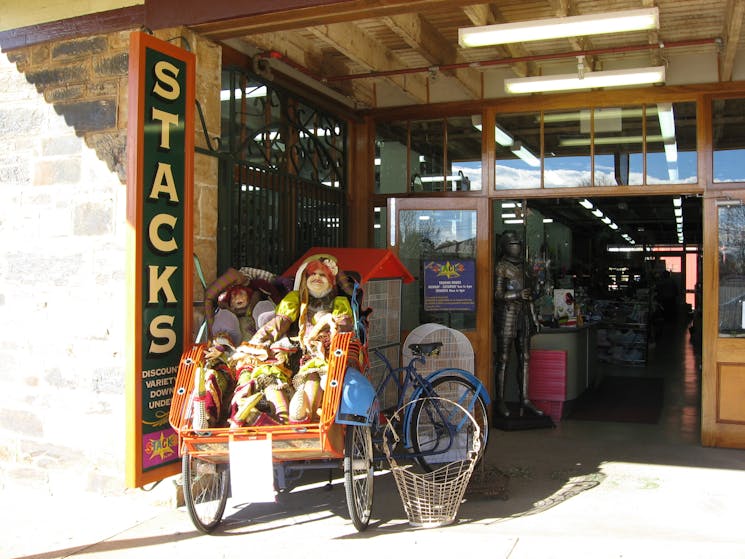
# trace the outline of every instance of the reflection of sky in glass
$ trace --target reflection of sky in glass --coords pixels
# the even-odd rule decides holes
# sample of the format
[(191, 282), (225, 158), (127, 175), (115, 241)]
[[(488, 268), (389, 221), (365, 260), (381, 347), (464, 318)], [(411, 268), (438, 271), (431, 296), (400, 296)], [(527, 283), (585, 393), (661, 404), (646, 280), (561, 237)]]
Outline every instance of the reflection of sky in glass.
[(409, 236), (417, 234), (432, 242), (435, 247), (450, 242), (462, 242), (476, 237), (476, 227), (477, 219), (476, 212), (472, 210), (406, 210), (401, 212), (400, 222), (401, 226), (401, 239), (403, 243), (409, 240)]
[(745, 159), (745, 150), (720, 150), (713, 153), (714, 182), (734, 182), (745, 181), (745, 167), (742, 160)]
[(453, 174), (457, 175), (459, 171), (462, 171), (464, 175), (470, 179), (470, 190), (482, 190), (482, 183), (481, 162), (474, 161), (472, 162), (463, 162), (453, 163), (452, 166)]
[[(579, 157), (553, 157), (545, 159), (545, 171), (544, 184), (546, 188), (585, 186), (590, 185), (589, 157), (585, 156)], [(674, 181), (670, 179), (668, 167), (664, 154), (648, 154), (647, 167), (648, 176), (646, 184), (681, 183), (697, 183), (696, 152), (679, 152), (677, 164), (678, 168), (678, 179)], [(518, 160), (514, 162), (504, 159), (496, 164), (497, 189), (537, 188), (540, 184), (540, 169), (533, 168)], [(596, 185), (616, 185), (614, 167), (607, 165), (599, 165), (596, 158)], [(631, 172), (629, 178), (629, 184), (644, 184), (642, 173)]]

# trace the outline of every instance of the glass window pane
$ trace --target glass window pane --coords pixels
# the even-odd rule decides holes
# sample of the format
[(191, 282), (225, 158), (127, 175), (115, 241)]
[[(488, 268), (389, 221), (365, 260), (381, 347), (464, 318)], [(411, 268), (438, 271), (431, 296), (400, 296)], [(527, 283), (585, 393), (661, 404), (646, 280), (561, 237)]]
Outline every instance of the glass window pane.
[(740, 132), (745, 124), (745, 99), (726, 99), (713, 101), (712, 108), (713, 162), (713, 182), (736, 182), (745, 181), (745, 167), (741, 164), (745, 156), (745, 140)]
[(696, 105), (693, 101), (686, 103), (661, 103), (647, 106), (646, 114), (647, 154), (647, 184), (697, 182), (696, 133)]
[[(638, 174), (632, 174), (633, 162), (637, 156), (640, 164), (643, 143), (642, 138), (643, 131), (642, 107), (620, 107), (598, 108), (593, 110), (593, 115), (595, 162), (594, 186), (623, 186), (633, 184), (642, 184), (643, 178), (640, 165)], [(581, 131), (586, 132), (589, 128), (588, 111), (582, 111), (582, 124)]]
[(475, 302), (475, 288), (477, 212), (473, 210), (406, 210), (399, 213), (399, 256), (402, 262), (415, 277), (415, 281), (403, 286), (402, 330), (411, 330), (422, 324), (432, 322), (461, 330), (474, 329), (476, 321)]
[(496, 114), (495, 133), (496, 189), (507, 189), (540, 188), (541, 182), (540, 151), (540, 116), (537, 112), (523, 114)]
[(447, 190), (467, 191), (472, 190), (481, 190), (482, 176), (481, 170), (482, 150), (482, 140), (481, 129), (473, 124), (480, 121), (477, 116), (447, 118), (447, 160), (449, 168)]
[(407, 191), (407, 159), (407, 137), (408, 133), (407, 122), (397, 122), (377, 123), (376, 128), (375, 157), (375, 193), (403, 193)]
[(441, 119), (410, 121), (411, 141), (411, 149), (410, 158), (412, 166), (412, 170), (417, 169), (412, 174), (412, 186), (414, 191), (437, 192), (445, 190), (444, 178), (445, 174), (444, 159), (444, 127), (445, 121)]
[(721, 205), (718, 210), (719, 220), (719, 331), (721, 337), (745, 337), (745, 236), (742, 232), (745, 228), (745, 205)]
[(591, 186), (591, 173), (589, 110), (575, 110), (573, 111), (550, 112), (544, 113), (544, 188)]

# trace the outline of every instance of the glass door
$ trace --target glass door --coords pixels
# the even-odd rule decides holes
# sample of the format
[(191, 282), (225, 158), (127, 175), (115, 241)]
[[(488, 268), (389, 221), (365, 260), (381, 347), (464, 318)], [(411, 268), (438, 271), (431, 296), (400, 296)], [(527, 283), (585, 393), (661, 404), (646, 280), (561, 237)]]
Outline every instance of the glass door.
[(711, 199), (706, 201), (707, 215), (714, 226), (705, 228), (705, 248), (704, 300), (703, 305), (704, 315), (702, 401), (702, 441), (704, 445), (738, 448), (745, 448), (745, 345), (745, 235), (745, 203), (741, 200), (728, 198), (719, 200)]
[(468, 339), (474, 351), (473, 372), (491, 391), (491, 295), (492, 287), (488, 224), (488, 204), (486, 198), (408, 198), (389, 200), (389, 213), (387, 238), (388, 244), (414, 277), (415, 281), (405, 286), (402, 295), (402, 326), (404, 338), (413, 330), (424, 324), (442, 325), (460, 332)]

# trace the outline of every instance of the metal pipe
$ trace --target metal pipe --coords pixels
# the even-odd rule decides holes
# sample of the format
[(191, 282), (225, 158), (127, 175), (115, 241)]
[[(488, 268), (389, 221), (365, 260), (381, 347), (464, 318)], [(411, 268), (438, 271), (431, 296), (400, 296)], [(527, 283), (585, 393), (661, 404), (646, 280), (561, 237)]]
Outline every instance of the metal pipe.
[[(380, 71), (316, 78), (322, 81), (329, 82), (347, 81), (351, 80), (438, 71), (447, 71), (466, 68), (474, 68), (509, 65), (524, 62), (532, 62), (542, 60), (565, 58), (575, 58), (579, 56), (590, 56), (656, 49), (664, 49), (697, 46), (708, 44), (721, 44), (720, 37), (673, 42), (619, 47), (602, 48), (579, 51), (572, 51), (553, 54), (532, 55), (483, 61), (455, 63), (451, 64)], [(285, 56), (272, 50), (270, 56), (284, 60)]]

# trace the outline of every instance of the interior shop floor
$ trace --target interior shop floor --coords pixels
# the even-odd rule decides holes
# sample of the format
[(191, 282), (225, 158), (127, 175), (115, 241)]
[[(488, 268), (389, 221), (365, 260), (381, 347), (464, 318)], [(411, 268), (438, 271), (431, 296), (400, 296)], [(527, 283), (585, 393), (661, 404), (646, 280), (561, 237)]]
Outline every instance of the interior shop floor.
[(745, 558), (745, 532), (742, 528), (742, 513), (745, 500), (745, 451), (702, 447), (699, 441), (700, 366), (685, 326), (667, 327), (650, 353), (646, 368), (603, 368), (606, 374), (663, 378), (663, 406), (656, 423), (564, 419), (554, 428), (513, 431), (492, 430), (483, 469), (477, 470), (453, 525), (420, 530), (409, 525), (391, 473), (382, 470), (376, 478), (372, 521), (366, 532), (358, 533), (349, 520), (338, 470), (331, 490), (326, 489), (326, 472), (310, 472), (295, 489), (274, 504), (247, 505), (229, 500), (223, 522), (212, 536), (196, 532), (185, 509), (157, 499), (173, 489), (166, 481), (149, 494), (136, 491), (114, 496), (41, 494), (32, 487), (6, 487), (0, 496), (1, 557), (45, 558), (74, 557), (117, 559), (135, 557), (235, 557), (258, 554), (261, 558), (317, 555), (363, 558), (403, 553), (439, 557), (486, 554), (492, 558), (526, 559), (531, 558)]

